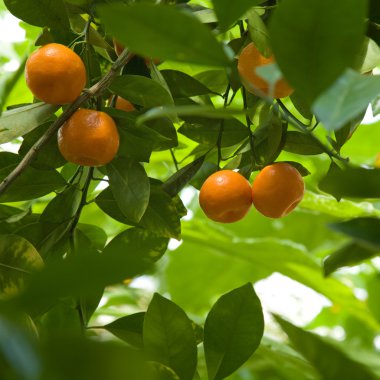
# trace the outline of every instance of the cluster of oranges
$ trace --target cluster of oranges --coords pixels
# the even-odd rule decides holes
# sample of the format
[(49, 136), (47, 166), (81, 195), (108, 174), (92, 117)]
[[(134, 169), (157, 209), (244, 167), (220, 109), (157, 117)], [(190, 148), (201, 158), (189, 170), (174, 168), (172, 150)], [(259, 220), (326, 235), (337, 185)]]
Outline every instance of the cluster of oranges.
[[(26, 83), (34, 96), (49, 104), (61, 105), (74, 102), (84, 89), (87, 76), (85, 67), (81, 59), (74, 51), (63, 45), (55, 43), (49, 43), (36, 51), (27, 59), (25, 70)], [(101, 166), (106, 164), (114, 158), (118, 150), (119, 144), (119, 134), (114, 120), (105, 112), (89, 109), (78, 109), (58, 131), (58, 146), (61, 153), (67, 161), (86, 166)], [(115, 104), (116, 108), (126, 111), (133, 111), (134, 107), (130, 102), (122, 98), (118, 97)]]
[(302, 199), (304, 194), (304, 181), (298, 170), (288, 163), (283, 162), (271, 164), (265, 167), (256, 177), (252, 185), (239, 173), (231, 170), (222, 170), (215, 173), (207, 178), (200, 190), (199, 199), (200, 205), (205, 214), (212, 220), (223, 223), (228, 223), (235, 222), (242, 219), (248, 212), (253, 204), (260, 213), (271, 218), (279, 218), (287, 215), (297, 206)]

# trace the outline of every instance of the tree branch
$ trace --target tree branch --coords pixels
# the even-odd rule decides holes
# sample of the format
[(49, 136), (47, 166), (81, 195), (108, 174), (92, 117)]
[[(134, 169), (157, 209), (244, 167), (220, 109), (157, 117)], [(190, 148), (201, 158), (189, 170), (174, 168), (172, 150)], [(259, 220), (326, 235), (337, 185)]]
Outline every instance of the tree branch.
[(84, 91), (61, 115), (50, 127), (32, 147), (16, 167), (0, 184), (0, 195), (2, 195), (9, 187), (22, 173), (31, 163), (43, 146), (56, 134), (59, 129), (74, 113), (81, 105), (92, 97), (99, 96), (110, 84), (121, 68), (127, 63), (130, 58), (130, 53), (126, 48), (112, 66), (107, 74), (102, 79), (89, 89)]

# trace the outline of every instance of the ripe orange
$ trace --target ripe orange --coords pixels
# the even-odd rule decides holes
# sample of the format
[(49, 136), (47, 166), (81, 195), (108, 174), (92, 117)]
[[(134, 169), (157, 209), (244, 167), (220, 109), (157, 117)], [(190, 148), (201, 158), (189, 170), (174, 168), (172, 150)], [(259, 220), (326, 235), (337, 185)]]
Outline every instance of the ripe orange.
[(259, 96), (271, 96), (274, 98), (281, 98), (289, 96), (294, 91), (283, 78), (282, 78), (276, 82), (273, 89), (273, 93), (270, 93), (270, 87), (269, 83), (259, 76), (256, 72), (256, 68), (274, 63), (275, 61), (273, 55), (268, 58), (264, 57), (254, 45), (253, 43), (249, 43), (242, 51), (238, 60), (238, 70), (243, 84), (247, 91)]
[(50, 43), (42, 47), (30, 55), (26, 63), (25, 70), (26, 83), (34, 96), (48, 104), (64, 104), (73, 102), (81, 93), (86, 83), (86, 69), (81, 59), (77, 54), (67, 47), (63, 45), (55, 43)]
[(252, 206), (251, 188), (249, 182), (240, 174), (231, 170), (222, 170), (213, 174), (207, 178), (200, 190), (199, 201), (201, 207), (207, 217), (217, 222), (226, 223), (236, 222), (244, 217)]
[(119, 134), (115, 123), (111, 117), (105, 113), (100, 111), (85, 109), (78, 109), (60, 129), (58, 133), (58, 144), (60, 152), (67, 161), (86, 166), (101, 166), (106, 164), (114, 158), (117, 152), (119, 145)]
[(304, 181), (298, 170), (288, 163), (276, 163), (267, 166), (258, 174), (253, 183), (252, 188), (252, 197), (253, 203), (257, 210), (264, 215), (271, 218), (279, 218), (287, 215), (295, 208), (302, 199), (304, 194)]
[(116, 98), (115, 108), (121, 110), (128, 112), (135, 111), (136, 109), (133, 104), (129, 101), (119, 96)]

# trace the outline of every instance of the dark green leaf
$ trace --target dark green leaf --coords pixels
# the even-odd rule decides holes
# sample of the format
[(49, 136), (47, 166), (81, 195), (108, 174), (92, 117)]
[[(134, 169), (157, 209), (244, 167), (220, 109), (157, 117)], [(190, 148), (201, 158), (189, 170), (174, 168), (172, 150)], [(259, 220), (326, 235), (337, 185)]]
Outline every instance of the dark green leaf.
[(248, 137), (248, 129), (246, 126), (236, 119), (212, 119), (201, 117), (184, 117), (185, 123), (179, 128), (178, 132), (195, 141), (201, 144), (213, 146), (216, 145), (222, 122), (223, 124), (223, 130), (221, 147), (224, 147), (234, 145)]
[(42, 259), (34, 247), (26, 240), (20, 236), (12, 235), (0, 235), (0, 298), (17, 294), (23, 287), (25, 279), (30, 273), (40, 269), (43, 267), (43, 263)]
[(41, 222), (50, 223), (61, 223), (69, 220), (74, 217), (79, 207), (80, 202), (82, 193), (75, 185), (69, 187), (61, 193), (56, 196), (49, 203), (46, 207), (41, 215), (40, 220)]
[(126, 217), (134, 223), (138, 223), (144, 214), (148, 205), (150, 190), (150, 186), (148, 177), (143, 167), (137, 162), (121, 157), (113, 160), (107, 166), (107, 173), (109, 178), (111, 190), (119, 208)]
[(217, 17), (219, 21), (219, 25), (220, 29), (225, 30), (241, 17), (248, 10), (252, 7), (262, 2), (262, 0), (243, 0), (232, 2), (229, 0), (213, 0), (214, 9)]
[(208, 315), (205, 323), (204, 332), (204, 345), (207, 368), (210, 380), (217, 380), (222, 379), (230, 375), (248, 360), (258, 347), (262, 338), (264, 329), (264, 322), (261, 304), (253, 288), (251, 283), (249, 283), (224, 295), (215, 303)]
[(118, 319), (109, 324), (104, 326), (104, 328), (116, 336), (129, 344), (138, 348), (143, 348), (143, 327), (145, 312), (140, 312), (138, 313), (132, 314)]
[(69, 27), (69, 20), (63, 0), (41, 0), (37, 2), (33, 0), (3, 0), (8, 9), (13, 15), (29, 24), (42, 27), (47, 26), (58, 27), (68, 29)]
[(94, 247), (99, 250), (103, 249), (108, 239), (107, 233), (101, 228), (95, 225), (80, 223), (76, 226), (91, 242)]
[(129, 256), (132, 258), (138, 257), (139, 260), (151, 264), (160, 259), (166, 251), (169, 239), (158, 235), (154, 232), (136, 227), (135, 228), (131, 228), (117, 235), (104, 249), (103, 254), (106, 255), (113, 255), (122, 254), (126, 257)]
[(376, 76), (364, 76), (352, 70), (347, 70), (331, 87), (320, 96), (316, 100), (313, 104), (313, 111), (323, 125), (328, 131), (337, 130), (344, 126), (347, 122), (356, 117), (366, 110), (369, 104), (374, 98), (380, 94), (380, 77)]
[(332, 195), (338, 200), (343, 197), (362, 198), (376, 198), (380, 197), (380, 169), (370, 169), (362, 167), (356, 167), (348, 166), (342, 169), (334, 163), (332, 163), (326, 176), (320, 181), (319, 186), (320, 189)]
[(372, 380), (378, 379), (372, 372), (370, 368), (352, 358), (341, 349), (315, 334), (305, 331), (300, 328), (293, 325), (276, 315), (275, 317), (277, 321), (285, 332), (298, 351), (312, 363), (321, 375), (323, 379), (328, 380), (344, 379), (349, 380), (365, 379)]
[[(144, 215), (137, 226), (139, 226), (155, 232), (164, 237), (172, 237), (180, 240), (181, 229), (180, 218), (184, 215), (178, 211), (176, 202), (160, 187), (155, 186), (151, 188), (148, 207)], [(96, 203), (102, 210), (113, 218), (123, 223), (130, 225), (134, 225), (134, 223), (127, 219), (122, 213), (118, 207), (110, 188), (106, 188), (96, 199)]]
[(247, 14), (248, 20), (248, 30), (252, 41), (257, 48), (263, 56), (267, 57), (271, 55), (269, 44), (269, 35), (266, 24), (264, 22), (257, 11), (255, 9), (251, 9)]
[(161, 73), (170, 89), (172, 96), (176, 98), (190, 97), (208, 94), (213, 92), (200, 82), (191, 76), (180, 71), (174, 70), (162, 70)]
[(120, 4), (115, 4), (99, 8), (100, 15), (109, 32), (133, 51), (139, 54), (164, 60), (166, 59), (215, 66), (229, 66), (229, 60), (222, 46), (215, 38), (209, 29), (198, 21), (192, 14), (180, 11), (173, 7), (167, 6), (140, 3), (127, 6)]
[(366, 260), (376, 255), (377, 251), (354, 242), (345, 245), (334, 252), (325, 258), (323, 263), (323, 267), (325, 276), (329, 275), (338, 269), (347, 266), (353, 266), (357, 265)]
[(336, 0), (333, 4), (328, 0), (310, 0), (306, 7), (303, 0), (288, 0), (281, 3), (274, 12), (269, 27), (272, 48), (282, 72), (290, 83), (309, 105), (339, 77), (347, 67), (352, 66), (362, 46), (365, 30), (365, 20), (367, 9), (367, 0)]
[[(13, 202), (38, 198), (55, 190), (62, 188), (66, 183), (61, 175), (57, 171), (51, 170), (37, 170), (31, 167), (29, 167), (15, 180), (6, 192), (1, 195), (0, 200), (2, 202)], [(0, 178), (3, 179), (10, 173), (10, 170), (6, 169), (0, 171)]]
[(306, 119), (311, 120), (313, 116), (313, 115), (307, 103), (303, 97), (299, 95), (297, 91), (294, 91), (290, 96), (290, 98), (297, 111)]
[(375, 250), (375, 252), (380, 251), (380, 237), (379, 233), (380, 223), (380, 219), (374, 218), (357, 218), (345, 222), (337, 223), (333, 223), (329, 226), (334, 230), (345, 234), (352, 238), (369, 249)]
[(360, 124), (364, 117), (366, 112), (365, 111), (361, 113), (357, 116), (357, 117), (349, 121), (348, 123), (338, 130), (335, 130), (334, 133), (338, 149), (340, 148), (349, 140)]
[[(52, 138), (39, 150), (36, 157), (32, 163), (33, 167), (43, 169), (57, 168), (63, 166), (66, 162), (66, 161), (61, 154), (58, 148), (57, 138)], [(23, 158), (26, 154), (51, 125), (51, 122), (48, 122), (35, 129), (27, 134), (23, 137), (23, 141), (18, 152)]]
[(150, 359), (163, 364), (174, 370), (181, 380), (192, 380), (195, 373), (197, 361), (197, 350), (195, 337), (191, 322), (183, 310), (177, 305), (156, 293), (151, 302), (145, 316), (143, 330), (143, 339), (145, 351)]
[(24, 135), (36, 128), (46, 121), (58, 108), (57, 106), (40, 103), (36, 103), (4, 112), (0, 119), (0, 143), (4, 143), (9, 142), (20, 136)]
[(167, 149), (175, 147), (178, 145), (178, 141), (176, 128), (174, 127), (173, 123), (170, 119), (166, 118), (161, 118), (159, 119), (153, 120), (146, 123), (146, 126), (154, 132), (154, 139), (152, 139), (153, 149), (155, 151), (167, 150)]
[(283, 149), (286, 151), (298, 154), (305, 155), (316, 155), (324, 153), (324, 151), (318, 143), (308, 134), (296, 131), (288, 131), (286, 137), (286, 141)]
[(223, 70), (207, 70), (209, 71), (204, 71), (197, 74), (193, 77), (195, 78), (202, 83), (208, 88), (213, 91), (217, 93), (221, 93), (225, 91), (228, 81), (228, 79), (225, 71)]
[(143, 76), (131, 75), (124, 75), (116, 78), (109, 87), (111, 91), (135, 104), (148, 108), (151, 107), (167, 105), (172, 105), (173, 101), (169, 93), (162, 85), (151, 79)]
[(179, 193), (194, 176), (198, 171), (201, 167), (204, 161), (205, 157), (206, 156), (202, 156), (195, 160), (181, 169), (175, 173), (163, 184), (163, 188), (169, 195), (173, 196)]

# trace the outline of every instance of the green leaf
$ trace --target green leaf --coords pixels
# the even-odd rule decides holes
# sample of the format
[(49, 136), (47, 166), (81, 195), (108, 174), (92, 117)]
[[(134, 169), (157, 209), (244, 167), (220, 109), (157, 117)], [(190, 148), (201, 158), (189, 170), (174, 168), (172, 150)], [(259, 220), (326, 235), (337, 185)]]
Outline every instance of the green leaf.
[(132, 314), (118, 319), (109, 324), (102, 327), (127, 343), (135, 347), (139, 348), (143, 348), (143, 327), (145, 312), (140, 312), (138, 313)]
[(198, 73), (193, 77), (195, 78), (202, 83), (208, 88), (216, 93), (221, 93), (225, 90), (228, 83), (228, 79), (225, 70), (209, 70)]
[(247, 11), (252, 7), (262, 2), (262, 0), (243, 0), (232, 2), (229, 0), (213, 0), (213, 4), (216, 15), (219, 21), (219, 27), (221, 30), (225, 30), (241, 17)]
[(203, 84), (196, 79), (187, 74), (180, 71), (174, 70), (162, 70), (161, 73), (170, 89), (171, 94), (175, 98), (184, 98), (196, 96), (209, 94), (213, 92)]
[(197, 350), (194, 332), (192, 327), (192, 323), (183, 310), (177, 305), (156, 293), (153, 298), (149, 306), (145, 316), (143, 330), (143, 336), (144, 348), (149, 358), (165, 365), (174, 370), (181, 380), (192, 380), (195, 373), (197, 362)]
[(257, 11), (255, 9), (251, 9), (247, 14), (248, 20), (248, 30), (252, 41), (257, 48), (265, 57), (270, 57), (271, 53), (269, 46), (269, 35), (266, 24), (264, 22)]
[[(58, 148), (58, 144), (57, 139), (53, 137), (39, 150), (36, 156), (31, 165), (38, 169), (45, 169), (58, 168), (64, 165), (66, 161), (61, 154)], [(36, 128), (32, 131), (23, 136), (23, 141), (18, 152), (21, 157), (24, 157), (27, 153), (32, 147), (46, 131), (50, 126), (52, 122), (50, 121)]]
[(163, 185), (163, 189), (170, 195), (173, 196), (179, 193), (186, 185), (195, 175), (201, 167), (204, 161), (205, 157), (206, 156), (202, 156), (182, 168), (171, 176), (167, 180)]
[(103, 251), (103, 255), (112, 255), (123, 254), (125, 257), (130, 256), (131, 258), (136, 257), (141, 261), (151, 264), (160, 259), (166, 251), (168, 243), (168, 238), (160, 236), (154, 232), (136, 227), (135, 228), (131, 228), (119, 234), (108, 243)]
[(41, 222), (50, 223), (61, 223), (69, 220), (73, 218), (77, 211), (79, 207), (81, 199), (82, 193), (75, 185), (69, 187), (62, 192), (53, 198), (48, 204), (41, 215), (40, 220)]
[(109, 88), (111, 91), (135, 104), (148, 108), (151, 107), (167, 105), (172, 105), (173, 101), (169, 93), (162, 85), (151, 79), (143, 76), (131, 75), (124, 75), (116, 78), (112, 83)]
[(13, 15), (29, 24), (42, 27), (48, 26), (53, 27), (58, 27), (66, 29), (70, 28), (69, 20), (63, 0), (41, 0), (37, 2), (33, 0), (3, 0), (6, 6)]
[(380, 251), (380, 237), (378, 233), (380, 226), (380, 219), (376, 218), (358, 218), (347, 221), (338, 223), (333, 223), (329, 225), (332, 229), (339, 232), (349, 236), (362, 245), (368, 248), (376, 251)]
[(352, 119), (356, 117), (366, 110), (369, 104), (374, 98), (380, 94), (380, 77), (374, 76), (366, 76), (359, 74), (352, 70), (346, 70), (329, 89), (319, 96), (315, 101), (312, 108), (314, 113), (328, 131), (334, 131), (339, 129)]
[(145, 212), (149, 202), (150, 186), (148, 177), (142, 165), (134, 161), (121, 157), (113, 160), (107, 166), (107, 172), (110, 183), (110, 187), (118, 206), (124, 215), (130, 220), (135, 223), (138, 223), (141, 219)]
[(289, 152), (304, 155), (316, 155), (324, 153), (324, 151), (309, 134), (304, 133), (296, 131), (288, 131), (286, 135), (286, 141), (283, 149)]
[(219, 298), (209, 313), (206, 320), (204, 330), (204, 343), (205, 355), (209, 379), (214, 380), (222, 379), (230, 375), (246, 362), (258, 347), (262, 338), (264, 330), (264, 319), (260, 301), (257, 296), (251, 283), (247, 284), (228, 293)]
[(366, 260), (376, 255), (377, 251), (367, 247), (361, 245), (355, 242), (353, 242), (345, 245), (326, 257), (323, 263), (323, 267), (325, 276), (329, 275), (338, 269), (347, 266), (353, 266), (357, 265)]
[(58, 108), (57, 106), (41, 103), (37, 103), (3, 112), (3, 113), (0, 119), (0, 144), (9, 142), (20, 136), (24, 135), (36, 128), (46, 121)]
[[(62, 188), (66, 183), (62, 176), (56, 170), (39, 170), (29, 167), (12, 183), (7, 191), (0, 196), (0, 202), (13, 202), (38, 198), (55, 190)], [(0, 177), (2, 181), (10, 172), (9, 168), (0, 171)]]
[(319, 186), (320, 189), (334, 196), (338, 200), (343, 197), (362, 198), (376, 198), (380, 197), (380, 169), (348, 166), (342, 169), (334, 163), (332, 163), (326, 176), (320, 181)]
[(305, 331), (300, 328), (295, 326), (278, 316), (275, 316), (277, 322), (278, 322), (298, 351), (312, 363), (321, 375), (323, 379), (328, 380), (344, 379), (349, 380), (365, 379), (372, 380), (379, 379), (372, 372), (370, 368), (352, 358), (340, 348), (336, 345), (315, 334)]
[(223, 123), (223, 131), (221, 145), (223, 147), (231, 146), (240, 142), (249, 136), (248, 129), (246, 126), (236, 119), (210, 119), (202, 117), (182, 117), (186, 121), (178, 130), (178, 132), (191, 139), (201, 144), (212, 146), (216, 145), (220, 131), (221, 126)]
[[(150, 194), (149, 203), (145, 213), (138, 225), (139, 226), (155, 232), (164, 237), (172, 237), (179, 240), (181, 233), (181, 228), (180, 219), (184, 214), (178, 210), (178, 206), (175, 200), (170, 197), (161, 187), (155, 186), (151, 186), (151, 190)], [(129, 225), (135, 225), (132, 221), (128, 220), (123, 214), (117, 205), (110, 188), (107, 188), (99, 194), (96, 200), (96, 204), (107, 214), (116, 220)]]
[(14, 235), (0, 235), (0, 298), (4, 298), (4, 296), (13, 296), (19, 292), (23, 287), (25, 279), (30, 273), (40, 269), (43, 267), (43, 263), (42, 259), (36, 250), (28, 241), (21, 237)]
[(112, 34), (135, 53), (164, 60), (171, 60), (215, 66), (228, 66), (230, 62), (223, 47), (215, 38), (209, 29), (198, 21), (191, 13), (178, 11), (175, 7), (140, 3), (127, 6), (116, 4), (98, 7), (101, 18), (107, 28), (108, 32)]
[(380, 304), (378, 296), (380, 291), (380, 277), (378, 273), (369, 278), (366, 285), (366, 289), (368, 293), (368, 297), (367, 301), (369, 308), (376, 319), (380, 322)]
[(333, 4), (328, 0), (309, 0), (307, 8), (302, 0), (288, 0), (279, 5), (274, 12), (269, 27), (272, 48), (277, 61), (286, 78), (305, 100), (309, 105), (339, 77), (347, 67), (351, 67), (362, 47), (366, 27), (364, 22), (367, 11), (367, 0), (336, 0)]

